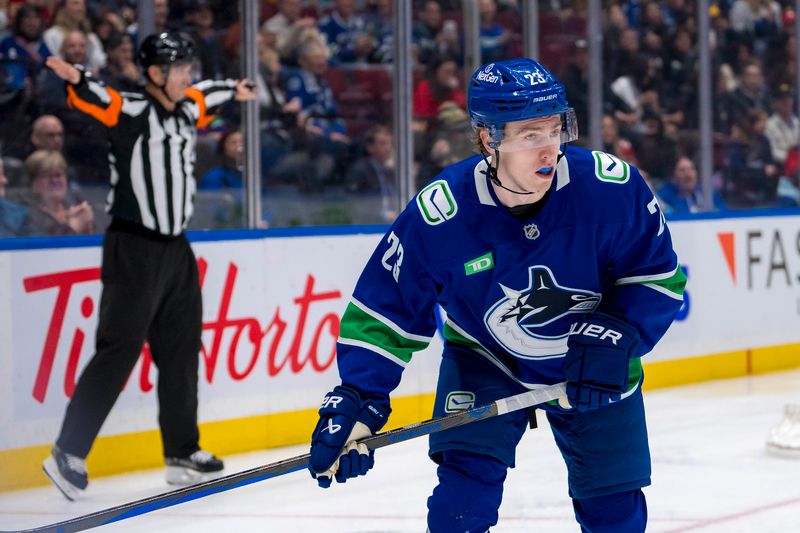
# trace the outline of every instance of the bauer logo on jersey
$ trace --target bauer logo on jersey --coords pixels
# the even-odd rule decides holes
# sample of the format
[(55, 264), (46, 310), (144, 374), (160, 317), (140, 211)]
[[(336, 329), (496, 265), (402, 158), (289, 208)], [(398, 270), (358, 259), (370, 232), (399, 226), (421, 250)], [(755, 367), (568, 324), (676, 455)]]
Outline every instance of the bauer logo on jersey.
[(571, 321), (555, 324), (558, 319), (572, 313), (584, 313), (593, 311), (600, 302), (601, 294), (585, 290), (561, 286), (549, 268), (543, 265), (529, 266), (529, 285), (524, 289), (515, 289), (499, 285), (505, 296), (491, 306), (483, 318), (489, 331), (495, 339), (511, 353), (518, 357), (526, 359), (543, 359), (560, 356), (566, 352)]
[(629, 180), (630, 174), (630, 167), (628, 163), (614, 156), (604, 152), (598, 151), (593, 151), (592, 154), (595, 160), (595, 169), (596, 177), (602, 181), (621, 184), (625, 183)]
[(454, 217), (457, 213), (458, 207), (446, 181), (442, 180), (438, 180), (425, 187), (417, 196), (417, 201), (418, 207), (426, 223), (430, 225), (438, 225)]
[(473, 392), (465, 391), (453, 391), (447, 394), (445, 402), (445, 412), (450, 413), (468, 410), (473, 408), (475, 405), (475, 395)]

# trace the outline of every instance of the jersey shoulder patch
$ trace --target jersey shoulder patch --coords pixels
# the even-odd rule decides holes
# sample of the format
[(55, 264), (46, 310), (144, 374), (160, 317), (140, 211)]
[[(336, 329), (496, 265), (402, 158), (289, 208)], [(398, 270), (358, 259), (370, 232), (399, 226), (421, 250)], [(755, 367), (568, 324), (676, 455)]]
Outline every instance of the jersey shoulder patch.
[(455, 217), (458, 211), (458, 205), (447, 181), (443, 180), (436, 180), (429, 184), (419, 192), (416, 198), (417, 205), (425, 222), (430, 225), (437, 225)]
[(618, 184), (623, 184), (628, 182), (631, 176), (631, 168), (629, 164), (616, 156), (600, 151), (592, 151), (592, 156), (594, 160), (594, 165), (595, 177), (601, 181)]

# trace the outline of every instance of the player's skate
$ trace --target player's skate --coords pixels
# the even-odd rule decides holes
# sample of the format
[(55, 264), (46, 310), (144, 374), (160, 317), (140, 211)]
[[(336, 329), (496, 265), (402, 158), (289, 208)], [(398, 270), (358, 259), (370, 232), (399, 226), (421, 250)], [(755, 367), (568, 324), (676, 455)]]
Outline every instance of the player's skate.
[(54, 445), (52, 449), (51, 454), (43, 463), (43, 469), (45, 473), (53, 483), (62, 493), (69, 500), (74, 501), (81, 494), (88, 484), (88, 478), (85, 460), (77, 456), (66, 453), (57, 446)]
[(198, 450), (186, 458), (164, 458), (167, 466), (166, 477), (167, 483), (174, 485), (189, 485), (199, 483), (214, 478), (214, 473), (221, 471), (224, 467), (223, 462), (212, 454), (203, 450)]
[(800, 404), (790, 404), (785, 407), (785, 415), (781, 423), (770, 431), (766, 444), (768, 451), (775, 454), (782, 455), (786, 455), (800, 458)]

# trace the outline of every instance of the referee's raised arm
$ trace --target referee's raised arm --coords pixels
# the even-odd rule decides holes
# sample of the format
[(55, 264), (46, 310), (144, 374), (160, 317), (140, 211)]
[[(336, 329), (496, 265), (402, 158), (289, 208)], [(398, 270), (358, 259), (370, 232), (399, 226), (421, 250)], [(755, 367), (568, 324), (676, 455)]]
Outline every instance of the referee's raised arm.
[(66, 82), (67, 104), (72, 108), (80, 111), (97, 120), (107, 127), (114, 128), (119, 122), (123, 99), (117, 91), (97, 80), (88, 77), (81, 66), (75, 66), (55, 56), (50, 56), (46, 63), (49, 68)]

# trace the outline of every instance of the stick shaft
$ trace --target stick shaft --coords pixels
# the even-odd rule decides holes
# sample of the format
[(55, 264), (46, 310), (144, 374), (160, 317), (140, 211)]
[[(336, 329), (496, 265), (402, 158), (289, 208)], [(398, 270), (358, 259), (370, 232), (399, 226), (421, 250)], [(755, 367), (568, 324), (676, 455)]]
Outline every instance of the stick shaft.
[[(216, 493), (222, 492), (306, 468), (310, 457), (308, 453), (198, 484), (127, 503), (50, 525), (24, 530), (17, 533), (51, 532), (66, 533), (81, 531), (176, 505)], [(495, 401), (490, 404), (409, 425), (369, 437), (360, 441), (373, 450), (418, 437), (530, 407), (556, 399), (565, 395), (565, 383), (560, 383)]]

